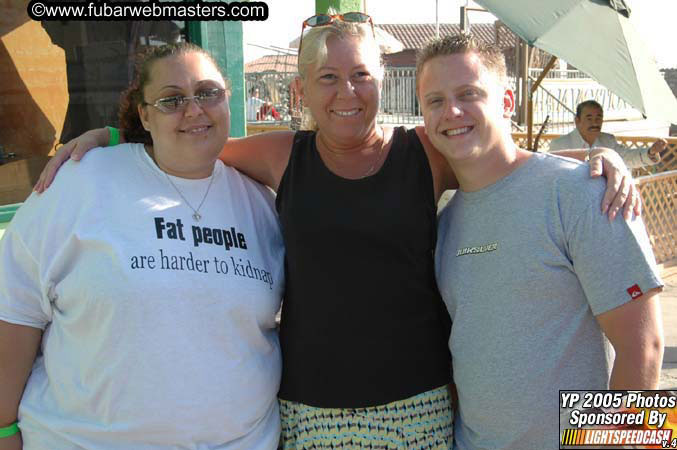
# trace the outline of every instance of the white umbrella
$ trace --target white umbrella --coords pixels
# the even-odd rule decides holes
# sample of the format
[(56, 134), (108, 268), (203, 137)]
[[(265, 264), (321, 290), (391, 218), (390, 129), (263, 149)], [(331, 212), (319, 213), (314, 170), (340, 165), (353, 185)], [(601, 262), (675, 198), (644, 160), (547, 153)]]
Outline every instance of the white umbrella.
[(660, 73), (654, 59), (633, 22), (632, 9), (651, 7), (644, 1), (632, 3), (626, 0), (474, 0), (497, 17), (514, 32), (530, 44), (563, 59), (587, 74), (635, 107), (649, 118), (666, 120), (677, 124), (677, 100)]

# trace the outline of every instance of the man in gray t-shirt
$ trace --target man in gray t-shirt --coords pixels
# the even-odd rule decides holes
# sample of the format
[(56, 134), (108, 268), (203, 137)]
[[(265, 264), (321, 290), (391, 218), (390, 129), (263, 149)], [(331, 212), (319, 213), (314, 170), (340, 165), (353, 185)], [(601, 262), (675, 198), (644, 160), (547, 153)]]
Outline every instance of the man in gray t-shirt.
[(505, 69), (502, 53), (467, 36), (446, 37), (425, 47), (418, 63), (418, 93), (423, 109), (427, 135), (454, 170), (461, 187), (441, 216), (435, 263), (439, 287), (453, 321), (450, 342), (459, 401), (454, 429), (457, 449), (536, 449), (559, 448), (559, 390), (624, 389), (653, 389), (657, 387), (663, 348), (658, 293), (662, 287), (642, 222), (638, 217), (627, 222), (620, 217), (610, 221), (598, 211), (604, 189), (603, 182), (589, 178), (587, 165), (557, 156), (536, 154), (516, 148), (509, 135), (509, 120), (514, 108), (514, 95), (505, 85)]

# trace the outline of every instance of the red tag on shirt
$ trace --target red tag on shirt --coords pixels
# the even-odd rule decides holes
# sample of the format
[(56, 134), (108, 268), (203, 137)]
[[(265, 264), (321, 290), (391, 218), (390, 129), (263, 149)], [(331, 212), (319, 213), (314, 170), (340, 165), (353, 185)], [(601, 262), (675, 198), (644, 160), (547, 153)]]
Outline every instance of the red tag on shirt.
[(643, 295), (643, 293), (640, 288), (637, 284), (634, 284), (634, 285), (627, 289), (628, 294), (630, 295), (632, 299), (635, 299)]

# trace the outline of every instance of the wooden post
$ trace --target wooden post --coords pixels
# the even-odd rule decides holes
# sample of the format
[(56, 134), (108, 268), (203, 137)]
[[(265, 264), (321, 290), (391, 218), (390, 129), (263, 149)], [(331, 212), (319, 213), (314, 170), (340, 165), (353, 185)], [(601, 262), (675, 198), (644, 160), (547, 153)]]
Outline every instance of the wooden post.
[(537, 90), (540, 85), (542, 81), (553, 67), (557, 60), (557, 56), (552, 56), (551, 58), (544, 68), (542, 72), (538, 78), (531, 87), (529, 94), (528, 107), (527, 137), (527, 147), (529, 150), (533, 150), (533, 93)]

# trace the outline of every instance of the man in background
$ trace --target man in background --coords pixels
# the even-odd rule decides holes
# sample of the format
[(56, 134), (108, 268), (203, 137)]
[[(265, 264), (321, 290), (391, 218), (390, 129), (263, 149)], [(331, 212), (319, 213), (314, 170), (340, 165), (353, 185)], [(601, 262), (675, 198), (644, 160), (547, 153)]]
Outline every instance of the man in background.
[(667, 142), (663, 139), (657, 139), (650, 148), (632, 149), (619, 144), (614, 135), (600, 131), (603, 124), (603, 110), (601, 105), (593, 100), (588, 100), (579, 104), (576, 109), (575, 123), (576, 128), (569, 133), (554, 140), (550, 143), (549, 151), (580, 148), (591, 149), (595, 147), (604, 147), (611, 148), (619, 153), (628, 167), (633, 168), (655, 165), (661, 160), (661, 152), (666, 148)]

